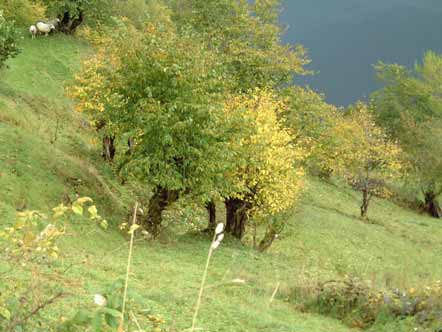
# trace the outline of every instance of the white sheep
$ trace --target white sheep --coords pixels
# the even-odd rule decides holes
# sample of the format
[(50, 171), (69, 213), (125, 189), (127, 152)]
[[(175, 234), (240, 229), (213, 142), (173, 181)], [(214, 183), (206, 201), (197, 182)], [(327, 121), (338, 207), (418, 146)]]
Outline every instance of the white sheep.
[(61, 21), (59, 18), (55, 18), (57, 19), (53, 19), (46, 22), (46, 24), (52, 24), (54, 26), (55, 30), (59, 30), (60, 25)]
[(50, 24), (46, 23), (39, 21), (41, 22), (37, 22), (36, 25), (37, 30), (41, 33), (43, 33), (47, 36), (51, 31), (55, 30), (55, 26), (53, 24), (49, 23)]
[(30, 35), (31, 33), (31, 37), (33, 40), (36, 36), (38, 32), (37, 27), (35, 25), (31, 25), (29, 29)]

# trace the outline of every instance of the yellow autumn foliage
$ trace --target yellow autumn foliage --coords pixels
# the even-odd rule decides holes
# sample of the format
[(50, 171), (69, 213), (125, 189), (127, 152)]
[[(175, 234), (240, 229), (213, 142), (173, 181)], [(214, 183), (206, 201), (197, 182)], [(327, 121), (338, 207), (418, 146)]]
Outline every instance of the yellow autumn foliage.
[(383, 129), (376, 124), (367, 106), (362, 103), (357, 103), (341, 121), (337, 121), (335, 125), (329, 132), (329, 139), (333, 141), (334, 149), (334, 153), (326, 157), (326, 161), (332, 166), (335, 171), (343, 175), (352, 182), (372, 176), (378, 176), (385, 180), (399, 176), (402, 168), (401, 154), (402, 152), (398, 144), (390, 140)]
[(283, 127), (279, 119), (285, 106), (275, 95), (268, 91), (258, 89), (247, 95), (241, 95), (230, 98), (225, 105), (226, 117), (238, 116), (245, 127), (240, 132), (239, 137), (233, 137), (231, 143), (231, 150), (234, 151), (238, 167), (227, 177), (236, 184), (238, 191), (235, 196), (251, 203), (253, 207), (250, 213), (256, 218), (277, 214), (290, 208), (294, 205), (303, 187), (304, 169), (299, 165), (306, 155), (306, 151), (302, 148), (293, 144), (293, 136), (289, 129)]

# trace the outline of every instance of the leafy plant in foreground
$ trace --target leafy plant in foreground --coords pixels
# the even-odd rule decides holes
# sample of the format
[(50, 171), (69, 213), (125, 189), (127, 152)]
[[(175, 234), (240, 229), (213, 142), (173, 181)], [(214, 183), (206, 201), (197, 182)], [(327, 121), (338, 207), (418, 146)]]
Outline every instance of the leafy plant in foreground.
[(2, 258), (13, 270), (18, 270), (30, 276), (13, 279), (4, 274), (0, 275), (0, 331), (21, 331), (29, 326), (33, 317), (38, 315), (47, 307), (66, 295), (65, 291), (56, 285), (52, 287), (48, 281), (43, 275), (46, 266), (54, 264), (61, 254), (58, 244), (59, 240), (66, 234), (66, 220), (69, 215), (77, 215), (86, 217), (91, 220), (98, 223), (101, 227), (106, 227), (107, 223), (99, 214), (91, 198), (81, 196), (70, 206), (60, 205), (54, 208), (50, 214), (45, 214), (38, 211), (26, 211), (17, 213), (16, 221), (0, 231), (0, 250)]
[(14, 22), (5, 18), (1, 9), (0, 10), (0, 70), (4, 66), (6, 61), (10, 58), (14, 57), (19, 54), (19, 50), (17, 42), (19, 35), (15, 27)]

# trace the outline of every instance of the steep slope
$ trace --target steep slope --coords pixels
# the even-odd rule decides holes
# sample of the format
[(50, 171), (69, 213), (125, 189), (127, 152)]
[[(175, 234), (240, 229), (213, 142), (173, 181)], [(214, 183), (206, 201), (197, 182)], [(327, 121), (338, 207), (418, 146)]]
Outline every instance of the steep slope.
[[(442, 223), (403, 209), (387, 201), (376, 200), (372, 207), (372, 224), (364, 223), (357, 218), (359, 196), (347, 188), (311, 180), (298, 210), (288, 222), (288, 230), (267, 254), (261, 254), (228, 238), (215, 253), (208, 276), (208, 283), (198, 324), (202, 331), (249, 332), (342, 332), (350, 330), (338, 321), (316, 315), (298, 312), (287, 299), (293, 288), (349, 274), (377, 281), (381, 288), (385, 283), (402, 288), (433, 281), (442, 273), (442, 266), (436, 264), (442, 257)], [(70, 103), (63, 95), (63, 84), (73, 76), (81, 58), (91, 50), (75, 38), (59, 37), (23, 41), (21, 55), (9, 63), (10, 68), (2, 74), (0, 85), (0, 215), (0, 224), (5, 225), (13, 218), (16, 210), (35, 209), (46, 211), (76, 193), (94, 198), (100, 211), (114, 224), (123, 220), (132, 201), (127, 189), (118, 184), (109, 167), (101, 161), (94, 131), (84, 127), (80, 116), (72, 112)], [(166, 237), (158, 242), (136, 241), (130, 288), (135, 291), (131, 302), (139, 308), (164, 317), (169, 331), (183, 331), (189, 327), (208, 248), (208, 238), (198, 232), (178, 232), (184, 221), (177, 219), (170, 224)], [(93, 295), (124, 275), (127, 256), (127, 241), (114, 228), (104, 232), (92, 224), (73, 224), (61, 246), (63, 258), (47, 270), (47, 284), (54, 284), (71, 294), (44, 312), (41, 321), (58, 321), (70, 316), (79, 308), (94, 308)], [(10, 278), (27, 278), (21, 269), (15, 268)], [(279, 290), (273, 302), (268, 304), (273, 292), (279, 283)], [(203, 227), (192, 217), (193, 227)], [(233, 279), (241, 279), (244, 283), (232, 284)], [(7, 268), (0, 262), (0, 274)]]
[(11, 214), (16, 209), (47, 209), (57, 202), (64, 201), (77, 193), (86, 194), (94, 194), (100, 197), (101, 202), (109, 206), (109, 213), (113, 212), (110, 204), (120, 193), (112, 194), (115, 188), (111, 178), (102, 179), (94, 165), (103, 170), (107, 167), (97, 160), (99, 148), (96, 142), (95, 134), (79, 116), (72, 111), (70, 103), (64, 96), (64, 81), (70, 79), (79, 66), (81, 56), (85, 56), (89, 51), (87, 46), (77, 41), (56, 36), (49, 38), (40, 38), (36, 40), (24, 40), (21, 45), (22, 53), (15, 59), (9, 62), (9, 69), (2, 71), (0, 82), (0, 184), (3, 189), (0, 195), (0, 217)]

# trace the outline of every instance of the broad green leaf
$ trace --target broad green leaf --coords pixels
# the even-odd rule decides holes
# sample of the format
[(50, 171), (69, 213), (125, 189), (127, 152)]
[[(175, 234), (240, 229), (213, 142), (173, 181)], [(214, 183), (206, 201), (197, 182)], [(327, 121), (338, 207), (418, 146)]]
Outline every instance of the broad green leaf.
[(95, 205), (93, 205), (88, 208), (89, 215), (90, 213), (90, 218), (93, 220), (99, 218), (97, 209)]
[(123, 315), (122, 314), (120, 311), (110, 308), (105, 307), (100, 310), (100, 311), (104, 313), (112, 316), (113, 317), (119, 318)]
[(82, 206), (75, 203), (72, 206), (72, 210), (75, 214), (80, 215), (82, 216), (83, 214), (83, 208)]
[(104, 218), (102, 221), (101, 219), (99, 226), (104, 229), (106, 230), (108, 227), (108, 223)]
[(3, 307), (0, 307), (0, 316), (9, 321), (11, 318), (11, 314), (9, 310)]

